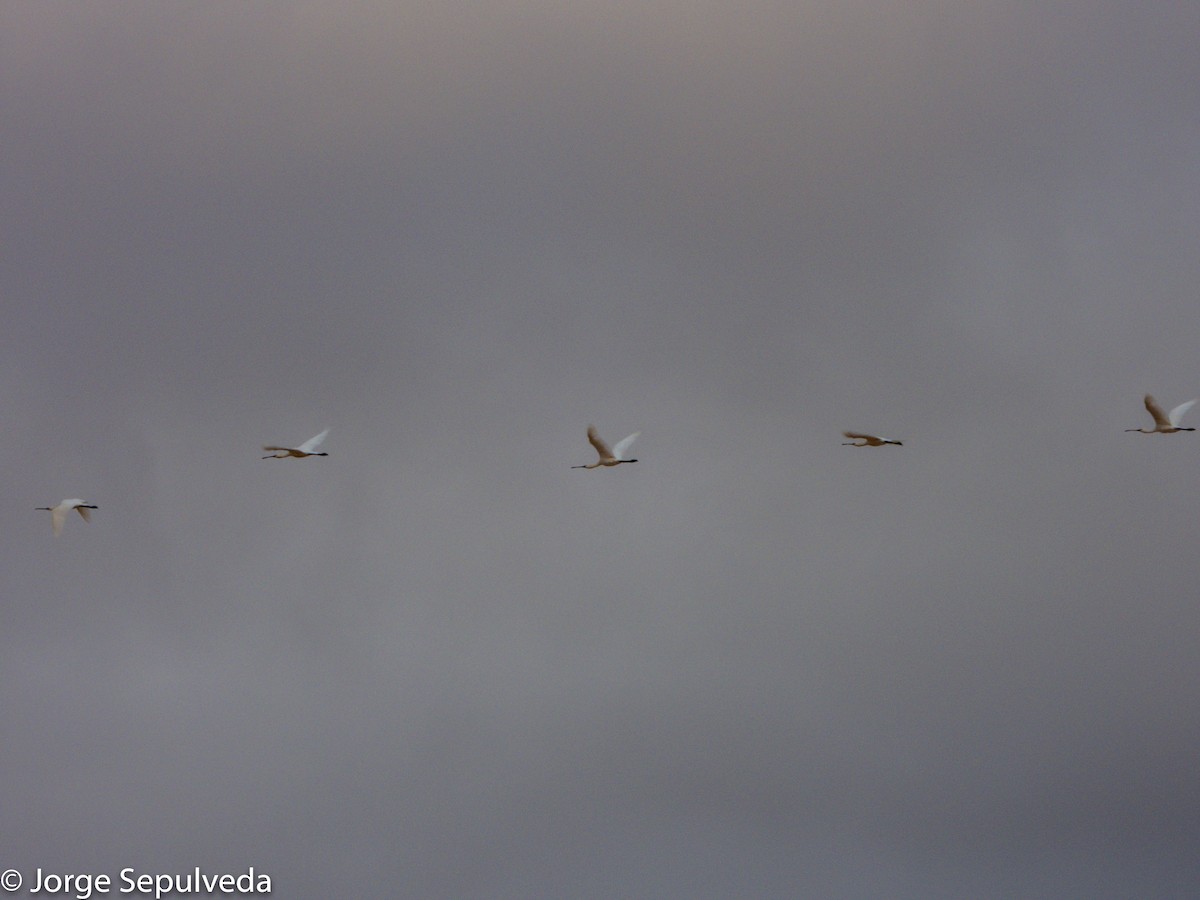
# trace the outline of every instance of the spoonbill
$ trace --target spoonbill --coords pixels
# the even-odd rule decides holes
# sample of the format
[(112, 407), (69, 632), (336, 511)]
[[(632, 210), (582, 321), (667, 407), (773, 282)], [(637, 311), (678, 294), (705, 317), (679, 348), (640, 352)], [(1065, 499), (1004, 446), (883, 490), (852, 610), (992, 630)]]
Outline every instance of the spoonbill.
[(599, 436), (594, 425), (589, 425), (587, 432), (588, 439), (599, 455), (598, 461), (586, 465), (574, 466), (570, 468), (579, 468), (592, 469), (602, 466), (610, 467), (625, 463), (637, 462), (637, 459), (627, 459), (623, 458), (624, 453), (639, 435), (640, 431), (632, 434), (619, 441), (611, 450), (608, 446)]
[(272, 451), (270, 455), (262, 457), (262, 459), (274, 458), (279, 459), (290, 457), (301, 458), (312, 456), (329, 456), (324, 452), (314, 452), (316, 447), (323, 441), (329, 432), (328, 428), (295, 448), (267, 445), (262, 448), (266, 451)]
[(851, 440), (851, 442), (844, 442), (843, 446), (857, 446), (855, 447), (891, 445), (904, 446), (901, 441), (890, 440), (881, 438), (873, 435), (847, 431), (843, 431), (843, 435)]
[(1183, 403), (1171, 410), (1169, 414), (1165, 414), (1152, 395), (1147, 394), (1144, 398), (1144, 403), (1147, 410), (1154, 419), (1155, 426), (1151, 428), (1126, 429), (1125, 432), (1156, 433), (1173, 433), (1181, 431), (1195, 431), (1195, 428), (1180, 427), (1178, 423), (1182, 417), (1198, 400), (1194, 399)]
[(67, 515), (72, 509), (76, 510), (85, 522), (90, 522), (90, 510), (97, 509), (96, 505), (88, 504), (82, 499), (75, 498), (62, 500), (56, 507), (44, 507), (35, 509), (50, 511), (52, 514), (51, 519), (53, 532), (56, 538), (60, 535)]

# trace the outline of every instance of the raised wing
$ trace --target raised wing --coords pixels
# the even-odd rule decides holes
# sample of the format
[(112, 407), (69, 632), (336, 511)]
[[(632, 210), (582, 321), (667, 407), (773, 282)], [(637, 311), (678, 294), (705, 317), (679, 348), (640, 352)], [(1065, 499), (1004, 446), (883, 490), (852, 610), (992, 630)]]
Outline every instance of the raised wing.
[(1169, 421), (1172, 426), (1178, 426), (1182, 417), (1198, 400), (1193, 399), (1177, 406), (1169, 414)]
[(310, 453), (318, 446), (319, 446), (329, 433), (329, 429), (327, 428), (319, 434), (306, 441), (295, 449), (303, 453)]
[(1144, 403), (1147, 410), (1153, 418), (1157, 426), (1162, 427), (1170, 427), (1172, 423), (1152, 395), (1147, 394), (1144, 398)]
[(619, 460), (625, 458), (625, 453), (633, 442), (640, 434), (640, 432), (635, 432), (618, 442), (613, 448), (613, 457)]
[(601, 459), (609, 459), (614, 458), (613, 453), (605, 443), (599, 436), (594, 425), (589, 425), (587, 432), (588, 439), (599, 455)]

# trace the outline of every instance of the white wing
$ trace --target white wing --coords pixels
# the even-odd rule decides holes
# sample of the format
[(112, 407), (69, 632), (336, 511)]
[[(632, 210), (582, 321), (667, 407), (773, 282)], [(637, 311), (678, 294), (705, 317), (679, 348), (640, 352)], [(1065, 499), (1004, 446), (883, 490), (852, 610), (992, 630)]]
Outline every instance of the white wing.
[(1162, 427), (1169, 427), (1171, 423), (1151, 394), (1147, 394), (1144, 398), (1144, 403), (1147, 410), (1153, 418), (1157, 426)]
[(296, 448), (299, 452), (306, 453), (311, 453), (326, 437), (330, 430), (327, 428), (319, 434), (305, 442)]
[(594, 425), (589, 425), (587, 432), (588, 440), (596, 450), (601, 459), (608, 459), (613, 458), (612, 452), (607, 445), (599, 436)]
[(52, 517), (52, 527), (55, 537), (60, 536), (68, 507), (62, 504), (51, 509)]
[(1181, 404), (1173, 409), (1172, 409), (1169, 415), (1169, 421), (1172, 426), (1178, 426), (1182, 416), (1198, 401), (1194, 399)]
[(859, 439), (868, 441), (875, 440), (879, 439), (873, 435), (848, 431), (844, 431), (842, 435), (852, 440)]
[(76, 506), (75, 509), (86, 522), (90, 523), (90, 519), (91, 509), (85, 506)]
[(625, 458), (625, 453), (633, 442), (640, 434), (640, 432), (635, 432), (618, 442), (613, 448), (613, 457), (619, 460)]

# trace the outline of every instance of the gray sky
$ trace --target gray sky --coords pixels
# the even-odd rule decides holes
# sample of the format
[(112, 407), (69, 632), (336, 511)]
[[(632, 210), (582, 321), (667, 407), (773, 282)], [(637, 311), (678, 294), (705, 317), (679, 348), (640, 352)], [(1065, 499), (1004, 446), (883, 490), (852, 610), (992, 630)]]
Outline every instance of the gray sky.
[[(1199, 394), (1200, 8), (1194, 2), (583, 2), (98, 3), (0, 6), (0, 108), (5, 123), (3, 261), (0, 703), (0, 868), (65, 872), (269, 872), (278, 897), (560, 898), (668, 897), (1187, 897), (1200, 882), (1200, 737), (1196, 535), (1200, 434), (1137, 436), (1147, 390), (1170, 406)], [(591, 422), (612, 442), (638, 429), (637, 466), (571, 471), (595, 457), (583, 434)], [(100, 505), (90, 526), (73, 516), (57, 541), (37, 507), (77, 495)], [(298, 443), (328, 426), (327, 459), (261, 461), (262, 443)], [(904, 448), (843, 448), (845, 427), (902, 438)]]

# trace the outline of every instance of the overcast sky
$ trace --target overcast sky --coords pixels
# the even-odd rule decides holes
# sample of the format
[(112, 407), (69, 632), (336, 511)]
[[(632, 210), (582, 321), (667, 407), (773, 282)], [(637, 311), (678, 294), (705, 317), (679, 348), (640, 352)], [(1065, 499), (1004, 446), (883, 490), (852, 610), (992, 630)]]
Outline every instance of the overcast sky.
[[(1200, 891), (1199, 434), (1141, 435), (1146, 391), (1169, 407), (1200, 394), (1200, 7), (1193, 0), (704, 2), (700, 0), (94, 3), (0, 6), (0, 114), (4, 120), (0, 495), (0, 868), (96, 873), (141, 872), (267, 872), (281, 898), (1167, 898)], [(589, 471), (588, 423), (612, 442), (637, 430), (636, 465)], [(326, 458), (261, 461), (263, 443), (295, 445), (327, 427)], [(89, 526), (73, 515), (56, 541), (43, 507), (67, 496), (98, 504)], [(877, 431), (904, 447), (844, 448), (842, 429)]]

